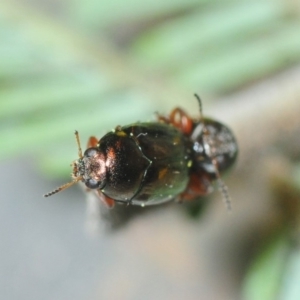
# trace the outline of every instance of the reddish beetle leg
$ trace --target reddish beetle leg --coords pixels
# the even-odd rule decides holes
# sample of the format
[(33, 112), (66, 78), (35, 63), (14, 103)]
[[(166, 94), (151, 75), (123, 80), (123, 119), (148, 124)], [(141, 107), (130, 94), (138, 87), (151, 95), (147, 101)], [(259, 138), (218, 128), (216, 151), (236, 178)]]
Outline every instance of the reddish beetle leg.
[(203, 196), (208, 194), (212, 192), (211, 181), (208, 177), (204, 174), (201, 176), (195, 173), (190, 174), (190, 179), (187, 187), (185, 191), (179, 195), (179, 202), (184, 201), (195, 200), (193, 199), (200, 197), (198, 196)]
[(105, 195), (101, 192), (102, 191), (98, 189), (97, 191), (96, 189), (96, 193), (97, 195), (100, 199), (106, 206), (106, 207), (111, 208), (113, 208), (115, 204), (115, 201), (111, 198)]
[(98, 139), (94, 136), (91, 136), (88, 141), (87, 146), (87, 148), (96, 147), (97, 147), (98, 143)]
[(193, 121), (191, 117), (183, 110), (180, 108), (175, 108), (171, 113), (169, 117), (162, 116), (158, 114), (157, 115), (159, 121), (169, 124), (171, 124), (182, 132), (186, 135), (190, 135), (192, 133), (193, 129)]
[(186, 112), (180, 108), (176, 108), (171, 112), (170, 116), (170, 120), (173, 125), (184, 133), (184, 134), (189, 135), (192, 133), (193, 129), (193, 121), (187, 113), (186, 115)]

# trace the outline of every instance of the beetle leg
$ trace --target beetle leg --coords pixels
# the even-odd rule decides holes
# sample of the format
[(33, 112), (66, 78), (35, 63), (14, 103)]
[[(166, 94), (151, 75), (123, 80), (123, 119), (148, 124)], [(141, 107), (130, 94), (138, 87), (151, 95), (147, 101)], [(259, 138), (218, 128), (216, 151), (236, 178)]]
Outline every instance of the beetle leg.
[(98, 141), (98, 140), (95, 136), (91, 136), (88, 141), (87, 146), (87, 148), (96, 147), (97, 147)]
[(203, 196), (208, 194), (212, 192), (213, 190), (211, 183), (211, 179), (203, 174), (200, 177), (199, 174), (194, 173), (190, 175), (190, 180), (186, 189), (179, 197), (179, 201), (185, 201), (192, 200), (200, 196)]
[(164, 116), (159, 114), (160, 113), (156, 113), (157, 120), (160, 122), (168, 124), (172, 124), (173, 126), (177, 128), (184, 133), (184, 134), (189, 135), (192, 133), (193, 129), (193, 120), (185, 111), (180, 108), (175, 108), (171, 113), (169, 117)]
[(170, 123), (174, 126), (180, 130), (185, 134), (189, 135), (192, 133), (193, 129), (193, 121), (191, 117), (183, 110), (180, 108), (176, 108), (171, 112), (170, 117)]
[(105, 195), (100, 191), (102, 190), (96, 190), (96, 192), (101, 201), (104, 203), (107, 208), (113, 208), (115, 204), (115, 200), (114, 200), (111, 198)]

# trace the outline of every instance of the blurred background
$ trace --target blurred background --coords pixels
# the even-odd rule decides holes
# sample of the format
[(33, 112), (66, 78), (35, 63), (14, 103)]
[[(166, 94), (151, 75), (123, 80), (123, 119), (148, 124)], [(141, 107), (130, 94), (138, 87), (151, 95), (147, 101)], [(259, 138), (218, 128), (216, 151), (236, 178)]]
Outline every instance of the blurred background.
[[(300, 0), (225, 0), (221, 1), (189, 0), (132, 0), (122, 1), (70, 0), (66, 1), (2, 0), (0, 4), (0, 181), (1, 199), (0, 222), (0, 299), (20, 299), (92, 299), (188, 299), (241, 300), (300, 299), (300, 248), (299, 244), (300, 178)], [(240, 150), (237, 165), (224, 178), (233, 200), (233, 211), (229, 215), (218, 191), (189, 205), (172, 203), (147, 209), (120, 206), (108, 212), (90, 195), (86, 195), (79, 185), (45, 200), (42, 195), (70, 180), (70, 163), (78, 156), (73, 130), (79, 130), (83, 146), (91, 135), (101, 136), (117, 125), (124, 125), (138, 121), (154, 120), (154, 111), (167, 114), (178, 105), (194, 116), (198, 115), (197, 101), (192, 96), (197, 92), (202, 98), (204, 114), (215, 118), (231, 127), (237, 138)]]

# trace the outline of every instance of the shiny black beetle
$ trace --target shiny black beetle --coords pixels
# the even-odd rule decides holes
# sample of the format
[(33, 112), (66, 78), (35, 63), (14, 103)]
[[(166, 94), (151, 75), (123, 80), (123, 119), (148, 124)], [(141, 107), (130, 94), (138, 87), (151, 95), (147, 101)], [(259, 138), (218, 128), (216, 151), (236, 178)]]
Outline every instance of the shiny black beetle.
[(88, 189), (94, 189), (108, 207), (113, 207), (116, 202), (143, 206), (158, 204), (175, 199), (181, 201), (190, 200), (209, 193), (213, 190), (212, 183), (217, 181), (229, 209), (230, 209), (230, 198), (227, 192), (227, 188), (219, 176), (230, 167), (236, 159), (238, 150), (236, 141), (231, 131), (224, 125), (217, 121), (202, 117), (201, 99), (196, 95), (200, 108), (200, 118), (192, 119), (180, 108), (175, 108), (168, 117), (157, 115), (157, 122), (137, 123), (126, 126), (117, 126), (115, 130), (108, 133), (99, 140), (94, 137), (90, 137), (86, 151), (82, 155), (78, 132), (75, 133), (78, 146), (79, 158), (73, 162), (73, 181), (43, 196), (48, 197), (71, 186), (76, 182), (83, 181)]

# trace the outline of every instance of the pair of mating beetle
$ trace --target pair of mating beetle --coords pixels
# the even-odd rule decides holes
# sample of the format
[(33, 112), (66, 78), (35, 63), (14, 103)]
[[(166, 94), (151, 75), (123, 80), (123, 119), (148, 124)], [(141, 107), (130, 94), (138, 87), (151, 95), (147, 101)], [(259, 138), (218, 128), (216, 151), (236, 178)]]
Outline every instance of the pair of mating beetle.
[(90, 137), (86, 151), (82, 154), (78, 132), (75, 132), (78, 148), (79, 158), (73, 162), (73, 181), (43, 196), (48, 197), (65, 189), (80, 181), (84, 182), (87, 188), (95, 190), (102, 201), (109, 207), (113, 207), (116, 202), (142, 206), (159, 204), (175, 199), (182, 201), (191, 200), (209, 193), (213, 190), (212, 182), (217, 181), (229, 210), (230, 208), (230, 199), (226, 186), (219, 176), (230, 167), (236, 159), (238, 150), (236, 141), (231, 131), (224, 125), (218, 121), (203, 117), (200, 96), (194, 95), (199, 102), (200, 115), (198, 119), (193, 119), (180, 108), (176, 108), (167, 116), (157, 115), (157, 122), (137, 123), (126, 126), (117, 126), (115, 130), (106, 134), (98, 141), (96, 137)]

